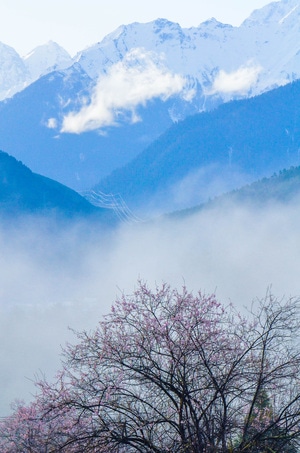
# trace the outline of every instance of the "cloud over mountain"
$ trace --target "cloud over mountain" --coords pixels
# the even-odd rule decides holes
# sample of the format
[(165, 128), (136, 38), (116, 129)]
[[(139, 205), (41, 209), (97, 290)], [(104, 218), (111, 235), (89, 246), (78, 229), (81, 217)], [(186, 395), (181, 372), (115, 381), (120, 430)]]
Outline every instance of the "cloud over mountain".
[(249, 63), (246, 65), (242, 65), (236, 70), (231, 72), (227, 72), (224, 70), (220, 70), (215, 78), (211, 89), (208, 94), (233, 94), (246, 95), (251, 88), (256, 84), (259, 76), (262, 70), (262, 66)]
[(111, 125), (116, 125), (119, 118), (126, 118), (131, 122), (140, 121), (135, 109), (140, 105), (144, 105), (153, 98), (158, 98), (166, 100), (173, 95), (181, 93), (186, 97), (191, 98), (192, 92), (184, 92), (185, 84), (185, 79), (180, 75), (171, 73), (164, 65), (161, 57), (157, 56), (154, 52), (148, 52), (139, 48), (129, 51), (123, 60), (115, 64), (109, 69), (105, 75), (100, 77), (92, 93), (90, 102), (83, 98), (81, 109), (77, 112), (71, 112), (64, 117), (61, 132), (80, 133)]

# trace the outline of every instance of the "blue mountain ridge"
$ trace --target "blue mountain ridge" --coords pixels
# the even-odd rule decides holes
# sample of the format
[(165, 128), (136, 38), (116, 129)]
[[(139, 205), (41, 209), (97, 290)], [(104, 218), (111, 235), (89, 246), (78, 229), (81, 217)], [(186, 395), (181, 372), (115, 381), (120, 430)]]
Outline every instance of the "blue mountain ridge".
[(92, 205), (84, 198), (76, 192), (61, 184), (48, 178), (32, 172), (30, 169), (13, 157), (0, 150), (0, 218), (12, 218), (20, 217), (24, 215), (38, 215), (46, 217), (52, 217), (70, 219), (78, 219), (112, 221), (114, 217), (112, 210), (98, 208)]
[[(300, 82), (298, 81), (249, 99), (231, 102), (222, 105), (213, 111), (194, 115), (173, 126), (128, 164), (114, 171), (107, 177), (99, 182), (94, 189), (109, 193), (120, 194), (131, 209), (143, 209), (157, 206), (166, 211), (191, 207), (219, 194), (273, 173), (280, 170), (300, 163)], [(189, 184), (190, 198), (176, 205), (177, 191)]]

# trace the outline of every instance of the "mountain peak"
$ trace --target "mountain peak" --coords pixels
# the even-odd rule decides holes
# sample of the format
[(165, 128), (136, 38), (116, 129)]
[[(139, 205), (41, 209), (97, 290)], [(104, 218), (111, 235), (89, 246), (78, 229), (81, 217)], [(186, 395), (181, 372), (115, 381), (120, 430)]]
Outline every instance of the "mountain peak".
[(157, 28), (161, 28), (170, 27), (172, 28), (177, 27), (175, 28), (179, 27), (181, 28), (179, 24), (168, 20), (169, 19), (162, 18), (158, 18), (153, 22)]
[(232, 25), (228, 24), (225, 24), (219, 21), (214, 17), (211, 17), (211, 18), (201, 23), (200, 26), (204, 26), (219, 27), (221, 28), (228, 27), (232, 28)]
[(0, 74), (0, 100), (1, 100), (12, 95), (19, 90), (25, 88), (28, 77), (29, 76), (27, 68), (19, 54), (11, 47), (1, 42), (0, 43), (0, 65), (1, 69)]
[[(123, 34), (127, 27), (126, 25), (122, 24), (114, 30), (105, 36), (101, 42), (103, 43), (108, 42), (119, 39), (122, 34)], [(100, 44), (99, 42), (95, 44), (90, 47), (94, 47)], [(80, 55), (83, 52), (79, 52)]]
[(268, 4), (262, 8), (254, 10), (252, 14), (243, 22), (242, 26), (248, 26), (248, 27), (274, 24), (281, 25), (287, 18), (296, 14), (298, 15), (300, 11), (300, 0), (282, 0), (280, 1), (275, 1)]
[(65, 69), (72, 64), (72, 58), (65, 49), (55, 42), (50, 40), (43, 45), (38, 46), (25, 56), (23, 60), (29, 71), (31, 76), (32, 80), (35, 80), (41, 76), (50, 72), (54, 70), (58, 70)]

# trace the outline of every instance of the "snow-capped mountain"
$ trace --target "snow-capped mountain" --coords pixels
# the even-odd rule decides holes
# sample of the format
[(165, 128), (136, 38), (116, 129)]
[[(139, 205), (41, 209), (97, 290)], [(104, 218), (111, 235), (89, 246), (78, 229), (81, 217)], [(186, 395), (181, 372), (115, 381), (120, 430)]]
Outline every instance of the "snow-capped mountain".
[(48, 73), (56, 70), (60, 70), (68, 68), (72, 63), (72, 59), (68, 52), (56, 43), (52, 41), (50, 41), (43, 45), (37, 47), (23, 58), (24, 62), (28, 70), (32, 80), (36, 80), (40, 77)]
[(65, 69), (72, 65), (73, 62), (69, 54), (60, 46), (56, 43), (51, 41), (46, 44), (39, 46), (23, 58), (11, 47), (0, 42), (0, 100), (12, 97), (16, 93), (21, 91), (40, 77), (53, 71)]
[(0, 93), (2, 98), (10, 96), (41, 76), (55, 70), (62, 70), (72, 64), (79, 64), (95, 82), (100, 75), (106, 74), (111, 66), (123, 60), (132, 49), (140, 48), (157, 55), (163, 56), (164, 63), (170, 71), (188, 77), (190, 87), (198, 92), (193, 101), (197, 112), (209, 108), (212, 98), (217, 98), (222, 101), (234, 98), (250, 96), (287, 83), (300, 77), (300, 0), (281, 0), (270, 4), (252, 13), (239, 28), (223, 24), (212, 18), (196, 27), (186, 29), (165, 19), (159, 19), (146, 24), (136, 23), (121, 26), (98, 43), (77, 54), (72, 61), (66, 51), (57, 44), (52, 42), (36, 48), (22, 59), (15, 52), (12, 65), (7, 46), (2, 45), (0, 52), (0, 61), (7, 61), (6, 65), (1, 65)]
[(18, 91), (20, 91), (25, 88), (30, 77), (28, 70), (24, 62), (17, 52), (13, 48), (2, 43), (0, 43), (0, 100), (11, 96)]
[(141, 48), (163, 55), (166, 66), (173, 72), (189, 77), (194, 86), (199, 86), (202, 95), (198, 110), (205, 109), (204, 101), (213, 96), (219, 96), (224, 100), (258, 94), (269, 89), (282, 85), (300, 77), (300, 2), (296, 0), (283, 0), (278, 2), (274, 2), (255, 12), (239, 27), (222, 24), (213, 18), (195, 27), (184, 29), (178, 24), (161, 19), (145, 24), (136, 23), (120, 27), (99, 43), (78, 54), (75, 59), (93, 79), (106, 72), (109, 67), (121, 60), (132, 48)]

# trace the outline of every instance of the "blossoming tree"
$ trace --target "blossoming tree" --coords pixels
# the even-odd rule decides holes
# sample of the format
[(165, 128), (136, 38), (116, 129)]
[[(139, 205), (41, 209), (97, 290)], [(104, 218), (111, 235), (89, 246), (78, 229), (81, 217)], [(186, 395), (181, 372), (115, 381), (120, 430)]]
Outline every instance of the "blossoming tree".
[[(232, 306), (223, 307), (213, 295), (191, 294), (185, 288), (180, 292), (165, 285), (153, 291), (141, 282), (133, 295), (121, 297), (94, 331), (77, 333), (77, 345), (69, 345), (65, 348), (63, 367), (54, 384), (40, 379), (36, 399), (29, 408), (18, 407), (12, 415), (1, 423), (0, 437), (7, 453), (22, 452), (42, 453), (59, 451), (76, 452), (139, 452), (224, 453), (237, 452), (250, 453), (261, 452), (296, 453), (300, 431), (300, 351), (297, 336), (299, 332), (299, 305), (298, 300), (278, 301), (271, 296), (262, 301), (245, 318), (238, 314)], [(23, 440), (33, 434), (30, 447)]]

